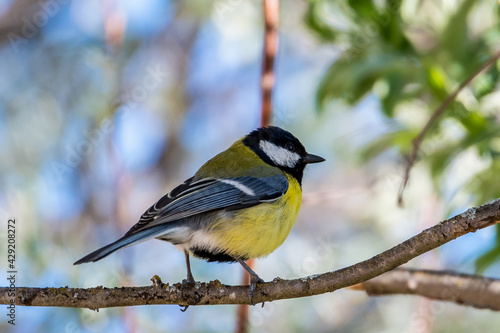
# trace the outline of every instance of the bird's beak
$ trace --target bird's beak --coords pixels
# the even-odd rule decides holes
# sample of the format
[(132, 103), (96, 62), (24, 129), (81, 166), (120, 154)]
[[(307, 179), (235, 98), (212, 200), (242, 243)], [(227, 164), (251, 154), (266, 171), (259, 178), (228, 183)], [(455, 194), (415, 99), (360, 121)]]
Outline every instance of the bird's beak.
[(308, 154), (303, 158), (303, 162), (304, 162), (307, 164), (313, 163), (317, 163), (325, 161), (325, 159), (319, 156), (312, 154)]

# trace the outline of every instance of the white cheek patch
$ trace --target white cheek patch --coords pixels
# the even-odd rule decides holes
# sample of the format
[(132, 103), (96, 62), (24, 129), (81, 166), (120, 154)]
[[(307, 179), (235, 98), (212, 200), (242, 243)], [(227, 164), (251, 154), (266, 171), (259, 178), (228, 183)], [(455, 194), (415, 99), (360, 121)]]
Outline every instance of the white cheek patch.
[(268, 141), (263, 140), (259, 142), (259, 146), (270, 159), (276, 164), (282, 166), (291, 168), (295, 167), (300, 159), (300, 155), (294, 152), (292, 152), (284, 148), (278, 146)]

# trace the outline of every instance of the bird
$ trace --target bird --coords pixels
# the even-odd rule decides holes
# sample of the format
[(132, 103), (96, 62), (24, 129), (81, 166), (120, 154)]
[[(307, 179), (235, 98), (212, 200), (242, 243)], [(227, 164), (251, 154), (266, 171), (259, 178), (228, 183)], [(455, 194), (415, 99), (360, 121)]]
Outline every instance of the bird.
[(244, 262), (249, 259), (265, 257), (278, 248), (288, 236), (297, 219), (302, 199), (302, 180), (306, 165), (326, 161), (322, 157), (308, 153), (299, 140), (291, 133), (277, 126), (269, 126), (256, 129), (237, 141), (227, 149), (209, 160), (190, 178), (162, 197), (148, 209), (123, 237), (81, 258), (74, 265), (101, 260), (117, 250), (154, 238), (172, 243), (185, 255), (187, 278), (183, 283), (195, 283), (190, 264), (190, 255), (211, 262), (237, 262), (250, 274), (250, 296), (253, 304), (253, 293), (259, 283), (265, 282)]

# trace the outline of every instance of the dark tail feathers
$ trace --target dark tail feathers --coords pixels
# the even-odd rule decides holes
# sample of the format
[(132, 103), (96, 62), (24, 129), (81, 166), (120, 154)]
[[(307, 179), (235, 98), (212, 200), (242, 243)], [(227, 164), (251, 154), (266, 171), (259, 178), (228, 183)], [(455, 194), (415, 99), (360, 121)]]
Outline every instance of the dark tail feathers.
[(90, 262), (94, 262), (99, 260), (105, 257), (119, 249), (131, 244), (133, 241), (126, 238), (122, 238), (118, 240), (93, 252), (87, 255), (74, 263), (74, 265)]
[(139, 243), (153, 237), (157, 236), (163, 232), (170, 227), (166, 225), (157, 225), (123, 237), (118, 240), (95, 251), (87, 255), (74, 263), (74, 265), (90, 262), (94, 262), (99, 260), (124, 247)]

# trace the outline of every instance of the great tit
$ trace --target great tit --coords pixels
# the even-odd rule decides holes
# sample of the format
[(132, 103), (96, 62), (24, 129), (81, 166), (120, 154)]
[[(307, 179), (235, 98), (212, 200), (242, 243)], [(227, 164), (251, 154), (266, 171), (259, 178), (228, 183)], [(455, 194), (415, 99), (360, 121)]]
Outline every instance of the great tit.
[(289, 132), (278, 127), (270, 126), (257, 129), (237, 141), (228, 149), (217, 155), (204, 164), (193, 176), (164, 196), (148, 209), (134, 226), (120, 239), (91, 253), (74, 263), (75, 265), (88, 262), (95, 262), (124, 247), (136, 244), (152, 238), (168, 241), (184, 252), (187, 270), (187, 282), (194, 282), (189, 259), (191, 255), (212, 262), (239, 262), (249, 273), (251, 282), (250, 296), (258, 283), (264, 281), (244, 262), (249, 259), (267, 256), (284, 242), (296, 221), (301, 203), (302, 192), (301, 185), (304, 170), (307, 164), (323, 162), (323, 157), (307, 153), (300, 141)]

